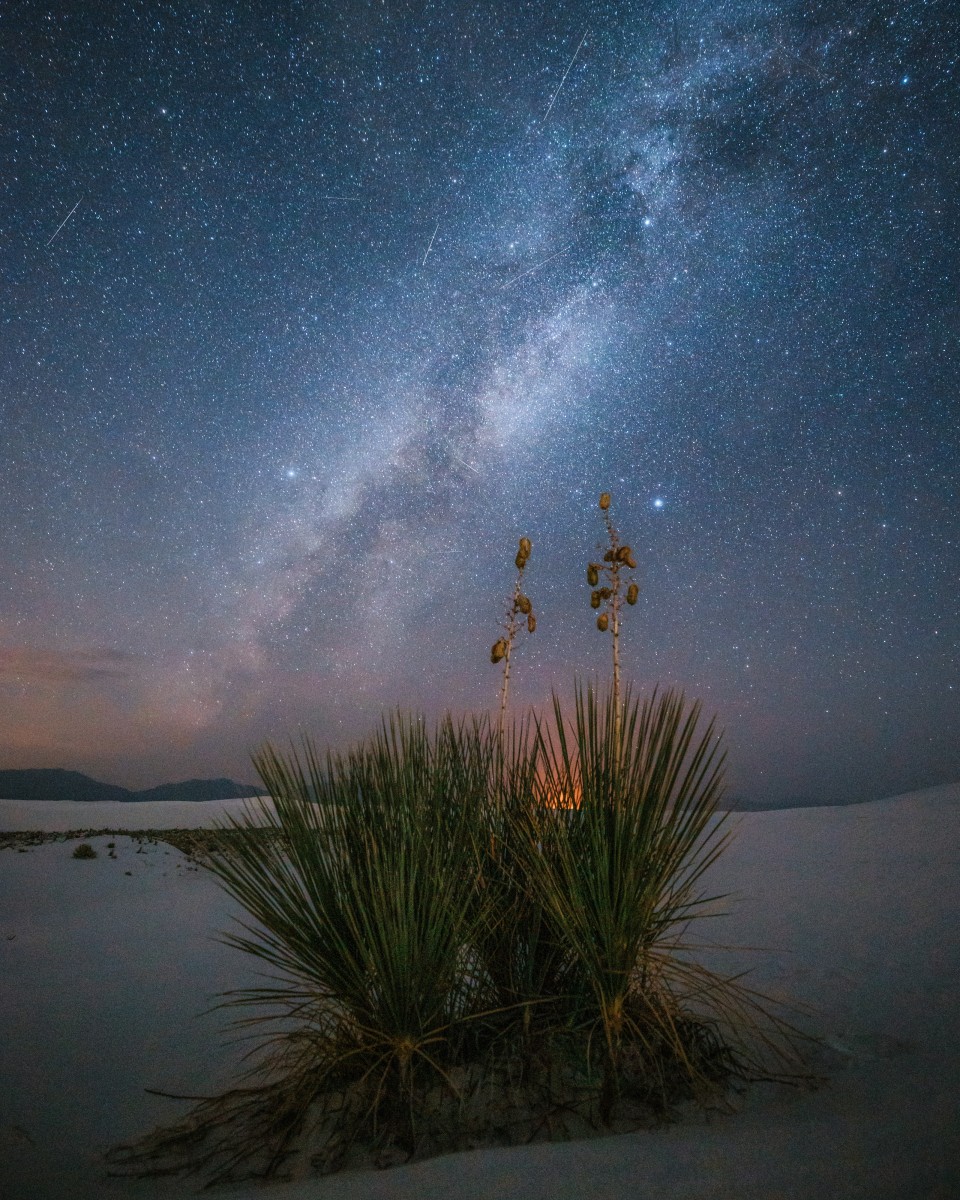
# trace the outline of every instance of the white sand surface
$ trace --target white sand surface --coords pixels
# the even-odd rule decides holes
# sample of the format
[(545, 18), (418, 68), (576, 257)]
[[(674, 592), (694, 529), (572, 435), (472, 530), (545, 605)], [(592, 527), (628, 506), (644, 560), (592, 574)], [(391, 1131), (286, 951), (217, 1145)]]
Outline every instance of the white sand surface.
[(227, 815), (241, 816), (248, 807), (255, 812), (261, 802), (258, 798), (217, 800), (200, 802), (179, 801), (127, 802), (106, 801), (92, 802), (0, 799), (0, 832), (23, 831), (63, 832), (84, 829), (142, 830), (149, 829), (203, 828), (224, 822)]
[[(960, 784), (867, 804), (733, 815), (736, 839), (712, 871), (715, 887), (740, 894), (729, 915), (707, 923), (710, 939), (769, 948), (749, 955), (711, 956), (713, 962), (753, 964), (757, 986), (813, 1004), (820, 1012), (812, 1025), (836, 1047), (829, 1084), (815, 1093), (755, 1085), (732, 1116), (689, 1116), (674, 1127), (583, 1141), (453, 1154), (389, 1171), (345, 1174), (299, 1183), (221, 1188), (210, 1195), (271, 1200), (397, 1200), (591, 1197), (600, 1200), (748, 1200), (858, 1198), (865, 1200), (956, 1200), (960, 1190)], [(162, 843), (140, 847), (131, 839), (102, 837), (95, 861), (73, 860), (68, 842), (0, 852), (0, 1195), (6, 1200), (103, 1197), (125, 1200), (190, 1195), (195, 1182), (104, 1180), (98, 1157), (103, 1149), (173, 1116), (169, 1103), (143, 1092), (148, 1085), (174, 1091), (214, 1091), (226, 1082), (238, 1051), (224, 1051), (217, 1037), (218, 1017), (197, 1017), (213, 993), (251, 982), (253, 966), (214, 940), (236, 910), (214, 881)], [(64, 828), (121, 827), (99, 811), (121, 809), (150, 829), (186, 823), (157, 809), (187, 808), (212, 823), (214, 805), (67, 805), (75, 814)], [(0, 801), (0, 828), (39, 828), (33, 806)], [(115, 840), (117, 859), (107, 857), (108, 841)]]

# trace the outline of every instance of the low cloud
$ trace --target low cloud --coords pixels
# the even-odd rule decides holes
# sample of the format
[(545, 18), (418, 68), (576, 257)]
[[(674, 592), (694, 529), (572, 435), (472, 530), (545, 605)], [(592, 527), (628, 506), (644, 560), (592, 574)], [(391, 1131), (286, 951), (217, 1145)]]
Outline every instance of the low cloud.
[(128, 678), (135, 659), (134, 655), (127, 652), (98, 648), (63, 651), (42, 649), (34, 646), (0, 646), (0, 680), (25, 683), (50, 682), (80, 682)]

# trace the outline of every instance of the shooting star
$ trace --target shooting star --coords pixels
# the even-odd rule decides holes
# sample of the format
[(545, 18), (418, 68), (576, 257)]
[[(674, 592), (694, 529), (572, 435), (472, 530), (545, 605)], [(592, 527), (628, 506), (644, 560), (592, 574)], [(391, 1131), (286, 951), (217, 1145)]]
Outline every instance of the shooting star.
[(440, 222), (438, 218), (435, 228), (431, 237), (422, 261), (422, 266), (424, 266), (427, 260), (439, 228)]
[(64, 219), (51, 236), (46, 245), (47, 248), (56, 237), (79, 206), (81, 201), (79, 199)]
[(587, 36), (586, 30), (562, 77), (550, 101), (543, 118), (543, 124), (547, 120), (558, 96), (582, 48)]
[(510, 287), (521, 279), (538, 271), (548, 263), (568, 250), (572, 247), (573, 243), (570, 243), (530, 268), (516, 275), (500, 286), (499, 290), (504, 290)]

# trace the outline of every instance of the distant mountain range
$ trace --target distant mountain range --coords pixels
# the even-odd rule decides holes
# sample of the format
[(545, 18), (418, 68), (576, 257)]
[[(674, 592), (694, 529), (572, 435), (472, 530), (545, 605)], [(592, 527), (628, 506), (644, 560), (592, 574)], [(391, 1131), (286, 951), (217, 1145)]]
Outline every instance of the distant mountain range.
[(254, 796), (263, 790), (248, 784), (240, 784), (226, 778), (205, 780), (195, 779), (136, 791), (98, 781), (82, 773), (60, 769), (26, 769), (22, 770), (0, 770), (0, 798), (23, 800), (144, 802), (153, 801), (205, 801)]

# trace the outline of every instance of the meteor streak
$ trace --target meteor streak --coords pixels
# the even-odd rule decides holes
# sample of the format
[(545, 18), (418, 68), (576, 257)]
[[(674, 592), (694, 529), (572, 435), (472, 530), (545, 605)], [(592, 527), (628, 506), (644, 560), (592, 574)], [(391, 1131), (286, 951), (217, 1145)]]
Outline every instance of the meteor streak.
[(79, 206), (81, 201), (79, 199), (64, 219), (51, 236), (46, 245), (48, 247), (56, 237)]
[(421, 265), (424, 266), (428, 257), (439, 228), (440, 221), (438, 219), (434, 230), (428, 245)]
[(571, 248), (574, 243), (570, 243), (530, 268), (520, 273), (501, 285), (500, 290), (504, 290), (510, 287), (521, 279), (538, 271), (545, 265)]
[(574, 64), (586, 39), (587, 31), (585, 31), (583, 36), (562, 77), (550, 101), (542, 121), (545, 123), (564, 84), (568, 75)]

